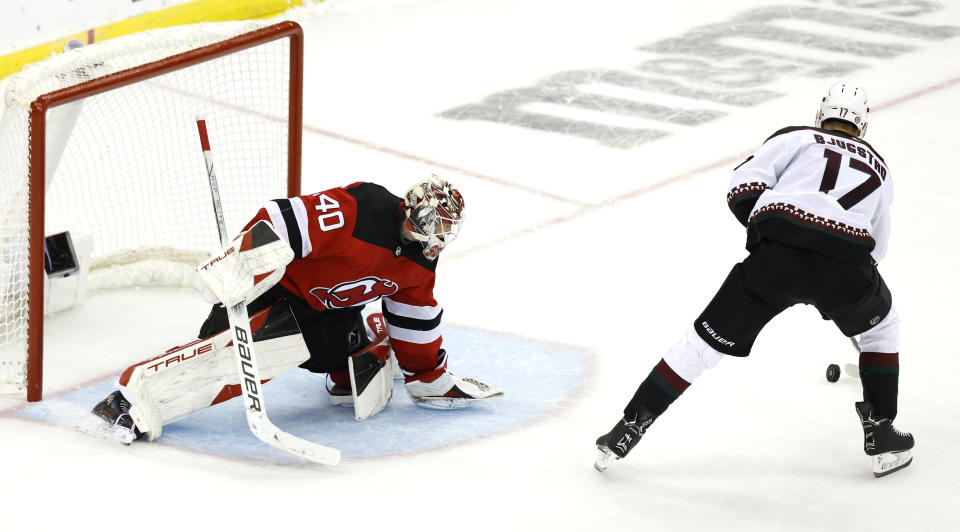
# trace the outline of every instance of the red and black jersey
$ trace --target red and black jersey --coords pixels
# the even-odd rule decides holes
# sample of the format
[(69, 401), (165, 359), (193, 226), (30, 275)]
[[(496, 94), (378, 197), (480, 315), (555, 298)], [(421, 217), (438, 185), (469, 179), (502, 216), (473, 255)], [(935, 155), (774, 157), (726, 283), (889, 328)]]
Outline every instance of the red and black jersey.
[(295, 258), (287, 267), (280, 284), (319, 311), (330, 309), (362, 306), (381, 300), (391, 344), (404, 371), (420, 373), (435, 369), (442, 339), (439, 329), (443, 309), (433, 298), (436, 261), (426, 260), (419, 243), (405, 243), (401, 240), (402, 200), (377, 184), (361, 182), (308, 195), (269, 201), (244, 228), (248, 228), (259, 220), (268, 220), (293, 249)]

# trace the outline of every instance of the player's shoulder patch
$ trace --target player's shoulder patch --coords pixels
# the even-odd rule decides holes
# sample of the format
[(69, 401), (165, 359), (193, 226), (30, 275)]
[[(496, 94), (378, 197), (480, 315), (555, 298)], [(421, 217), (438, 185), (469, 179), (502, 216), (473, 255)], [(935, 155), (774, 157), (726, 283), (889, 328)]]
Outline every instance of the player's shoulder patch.
[(400, 222), (399, 217), (401, 213), (399, 209), (402, 200), (392, 194), (384, 187), (374, 183), (362, 182), (349, 185), (344, 190), (355, 200), (357, 211), (356, 222), (353, 233), (354, 237), (369, 243), (392, 250), (395, 248)]
[(371, 205), (398, 204), (402, 200), (391, 193), (383, 186), (372, 182), (355, 182), (339, 188), (357, 200), (358, 204)]
[[(399, 235), (403, 214), (400, 208), (402, 200), (388, 191), (385, 187), (374, 183), (357, 182), (343, 188), (356, 201), (357, 209), (356, 222), (352, 236), (367, 243), (389, 250), (396, 255), (400, 239)], [(401, 246), (399, 255), (433, 272), (436, 267), (435, 261), (430, 261), (423, 257), (421, 246)]]

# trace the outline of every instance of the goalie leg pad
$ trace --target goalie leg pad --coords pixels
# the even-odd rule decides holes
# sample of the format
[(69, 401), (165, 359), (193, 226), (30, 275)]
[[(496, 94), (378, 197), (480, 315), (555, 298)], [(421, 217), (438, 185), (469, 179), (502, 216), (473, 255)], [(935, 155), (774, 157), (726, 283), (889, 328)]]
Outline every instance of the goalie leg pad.
[[(129, 413), (146, 440), (155, 440), (161, 435), (163, 426), (213, 405), (240, 395), (240, 386), (232, 348), (232, 333), (228, 330), (208, 338), (172, 349), (160, 356), (131, 366), (121, 376), (118, 384), (125, 397), (132, 403)], [(263, 383), (277, 377), (296, 367), (309, 357), (308, 351), (288, 305), (283, 301), (251, 316), (251, 329), (254, 334), (254, 345)]]
[[(393, 386), (392, 382), (396, 374), (397, 365), (391, 351), (382, 314), (376, 313), (368, 316), (365, 321), (366, 331), (370, 344), (348, 357), (346, 376), (341, 372), (329, 372), (328, 377), (328, 390), (333, 404), (342, 405), (353, 405), (356, 420), (361, 421), (379, 412), (385, 408), (392, 396)], [(347, 386), (343, 384), (344, 376), (347, 380)]]
[[(368, 335), (372, 342), (376, 343), (387, 337), (386, 324), (382, 313), (374, 313), (367, 316), (365, 324)], [(398, 361), (391, 347), (389, 360), (392, 367), (392, 371), (393, 379), (398, 380), (403, 380), (404, 376), (402, 371), (399, 366)]]
[(385, 408), (392, 396), (393, 386), (393, 366), (390, 360), (390, 352), (388, 338), (383, 338), (380, 342), (371, 348), (351, 356), (348, 360), (348, 367), (350, 378), (352, 396), (356, 420), (361, 421), (379, 412)]

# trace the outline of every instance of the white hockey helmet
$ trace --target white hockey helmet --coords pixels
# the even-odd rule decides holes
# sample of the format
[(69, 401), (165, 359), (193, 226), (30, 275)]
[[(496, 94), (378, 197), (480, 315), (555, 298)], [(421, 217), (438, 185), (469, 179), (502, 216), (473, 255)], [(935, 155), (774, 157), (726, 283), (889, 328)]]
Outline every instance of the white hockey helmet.
[(849, 123), (859, 129), (859, 137), (864, 137), (867, 126), (869, 109), (867, 101), (867, 95), (864, 89), (856, 85), (841, 82), (835, 84), (828, 89), (827, 95), (823, 98), (816, 116), (815, 127), (821, 127), (823, 121), (830, 119), (838, 119)]
[(435, 260), (444, 247), (456, 238), (460, 230), (463, 217), (464, 201), (459, 191), (447, 181), (434, 174), (431, 178), (420, 181), (408, 190), (405, 196), (405, 212), (404, 227), (408, 235), (423, 245), (423, 255), (429, 260)]

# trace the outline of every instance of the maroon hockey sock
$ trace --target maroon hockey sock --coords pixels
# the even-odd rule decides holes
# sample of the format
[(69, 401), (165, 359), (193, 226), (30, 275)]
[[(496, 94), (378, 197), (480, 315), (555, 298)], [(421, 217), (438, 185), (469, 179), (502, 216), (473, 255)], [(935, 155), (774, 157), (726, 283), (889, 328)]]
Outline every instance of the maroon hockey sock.
[(860, 375), (863, 388), (864, 400), (872, 404), (877, 415), (891, 419), (895, 419), (897, 412), (899, 366), (898, 353), (888, 353), (862, 352), (859, 358)]
[(336, 385), (345, 388), (349, 390), (351, 386), (349, 375), (349, 371), (345, 369), (344, 370), (330, 371), (328, 374), (332, 382)]
[(691, 384), (676, 374), (662, 358), (640, 385), (624, 411), (628, 415), (637, 411), (641, 406), (645, 406), (656, 416), (661, 415)]

